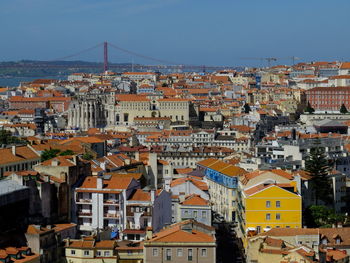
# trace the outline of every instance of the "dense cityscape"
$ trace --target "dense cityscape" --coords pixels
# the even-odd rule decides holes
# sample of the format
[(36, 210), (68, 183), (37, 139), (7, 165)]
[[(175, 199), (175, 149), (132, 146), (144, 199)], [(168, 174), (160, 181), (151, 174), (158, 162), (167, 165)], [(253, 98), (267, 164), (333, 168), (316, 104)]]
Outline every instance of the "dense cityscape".
[(210, 72), (190, 72), (163, 74), (156, 72), (113, 72), (108, 70), (100, 74), (72, 73), (66, 80), (38, 79), (12, 87), (1, 87), (0, 175), (0, 259), (4, 262), (257, 262), (349, 262), (350, 243), (349, 210), (350, 178), (350, 115), (347, 110), (350, 106), (350, 62), (311, 62), (258, 68), (246, 68), (241, 71), (229, 69)]
[(200, 0), (0, 0), (0, 263), (350, 263), (350, 111), (349, 0), (328, 1), (324, 0), (262, 1)]

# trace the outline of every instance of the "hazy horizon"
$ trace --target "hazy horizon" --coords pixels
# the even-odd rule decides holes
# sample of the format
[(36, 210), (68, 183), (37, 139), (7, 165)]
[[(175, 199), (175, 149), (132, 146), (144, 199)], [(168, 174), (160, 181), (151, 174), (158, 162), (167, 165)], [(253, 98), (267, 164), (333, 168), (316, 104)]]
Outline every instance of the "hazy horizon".
[[(0, 18), (1, 26), (0, 61), (39, 60), (45, 61), (71, 55), (106, 41), (139, 54), (179, 64), (245, 66), (267, 66), (266, 61), (262, 61), (257, 58), (272, 57), (280, 58), (274, 64), (291, 64), (291, 56), (302, 58), (295, 61), (343, 61), (349, 59), (347, 44), (350, 38), (347, 32), (349, 21), (347, 17), (350, 9), (350, 1), (343, 0), (335, 1), (314, 0), (304, 1), (300, 0), (284, 2), (275, 0), (259, 1), (234, 1), (224, 0), (217, 2), (206, 0), (202, 1), (166, 0), (122, 0), (118, 1), (106, 0), (63, 0), (59, 1), (47, 0), (2, 0), (0, 4)], [(114, 63), (157, 64), (153, 61), (109, 48), (109, 60)], [(74, 60), (100, 62), (104, 59), (102, 47), (72, 58)]]

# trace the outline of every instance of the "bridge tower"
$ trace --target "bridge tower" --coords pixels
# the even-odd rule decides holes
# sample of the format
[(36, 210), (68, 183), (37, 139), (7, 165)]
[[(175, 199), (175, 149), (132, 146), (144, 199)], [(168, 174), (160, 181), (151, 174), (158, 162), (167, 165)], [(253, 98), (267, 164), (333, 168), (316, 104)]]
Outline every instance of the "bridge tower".
[(104, 72), (108, 71), (108, 43), (106, 42), (104, 42)]

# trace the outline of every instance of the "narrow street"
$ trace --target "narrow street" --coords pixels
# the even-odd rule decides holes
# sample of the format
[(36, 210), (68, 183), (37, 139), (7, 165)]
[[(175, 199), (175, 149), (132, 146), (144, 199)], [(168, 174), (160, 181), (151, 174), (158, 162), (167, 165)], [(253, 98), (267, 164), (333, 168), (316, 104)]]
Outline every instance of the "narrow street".
[(217, 253), (216, 262), (219, 263), (244, 263), (238, 244), (237, 238), (232, 226), (229, 223), (221, 222), (219, 223), (213, 223), (216, 229), (217, 247)]

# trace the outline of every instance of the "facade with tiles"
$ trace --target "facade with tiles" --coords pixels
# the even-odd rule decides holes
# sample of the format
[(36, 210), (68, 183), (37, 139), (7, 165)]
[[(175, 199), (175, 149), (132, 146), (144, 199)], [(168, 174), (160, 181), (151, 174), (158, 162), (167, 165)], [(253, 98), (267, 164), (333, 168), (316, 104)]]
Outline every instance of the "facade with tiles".
[(245, 174), (246, 172), (244, 169), (231, 165), (219, 160), (215, 159), (207, 159), (197, 163), (199, 169), (203, 170), (209, 186), (209, 190), (210, 200), (212, 204), (212, 209), (216, 212), (223, 216), (225, 220), (229, 222), (236, 221), (236, 211), (237, 207), (236, 200), (237, 196), (238, 176)]

